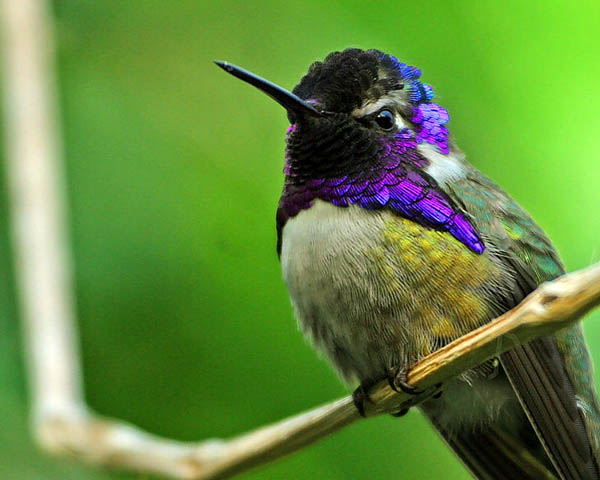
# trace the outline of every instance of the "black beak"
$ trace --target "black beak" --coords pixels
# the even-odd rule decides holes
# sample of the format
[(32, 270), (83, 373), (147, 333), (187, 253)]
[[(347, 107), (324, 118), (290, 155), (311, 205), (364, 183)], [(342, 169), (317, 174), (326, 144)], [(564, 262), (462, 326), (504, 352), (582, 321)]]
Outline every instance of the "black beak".
[(329, 112), (323, 112), (318, 110), (312, 105), (291, 92), (273, 83), (237, 66), (221, 61), (215, 61), (216, 64), (224, 70), (234, 76), (254, 86), (269, 96), (285, 108), (292, 117), (306, 115), (316, 117), (324, 116), (329, 114)]

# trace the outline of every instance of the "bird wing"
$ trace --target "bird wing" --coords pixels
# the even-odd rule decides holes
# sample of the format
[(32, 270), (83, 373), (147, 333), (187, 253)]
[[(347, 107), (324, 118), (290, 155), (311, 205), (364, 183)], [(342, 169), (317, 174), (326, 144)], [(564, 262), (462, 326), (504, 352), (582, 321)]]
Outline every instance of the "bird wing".
[(598, 472), (587, 435), (583, 417), (578, 410), (576, 397), (553, 337), (542, 337), (505, 353), (499, 358), (510, 382), (541, 442), (556, 468), (565, 479), (599, 479)]
[[(578, 327), (565, 330), (557, 335), (539, 338), (527, 344), (515, 348), (500, 356), (500, 360), (506, 374), (541, 443), (561, 477), (566, 480), (596, 479), (600, 478), (595, 457), (595, 432), (590, 432), (591, 425), (582, 414), (579, 402), (583, 402), (593, 416), (598, 416), (597, 402), (592, 388), (585, 392), (576, 391), (570, 373), (576, 370), (566, 354), (567, 342), (577, 342), (577, 349), (584, 349), (583, 356), (589, 365), (589, 357)], [(468, 214), (477, 211), (479, 215), (470, 217), (483, 237), (488, 247), (493, 247), (494, 254), (514, 280), (514, 288), (501, 299), (502, 308), (509, 309), (515, 306), (541, 283), (561, 275), (564, 271), (561, 261), (547, 237), (526, 212), (495, 184), (480, 174), (473, 171), (464, 178), (452, 183), (450, 194), (455, 202)], [(585, 377), (583, 382), (593, 386), (591, 370), (577, 372)]]
[(457, 432), (446, 432), (442, 424), (436, 422), (434, 416), (427, 416), (442, 437), (458, 456), (475, 477), (480, 480), (504, 480), (509, 479), (532, 480), (559, 480), (551, 469), (523, 447), (523, 443), (520, 438), (516, 438), (503, 431), (493, 427), (483, 430)]

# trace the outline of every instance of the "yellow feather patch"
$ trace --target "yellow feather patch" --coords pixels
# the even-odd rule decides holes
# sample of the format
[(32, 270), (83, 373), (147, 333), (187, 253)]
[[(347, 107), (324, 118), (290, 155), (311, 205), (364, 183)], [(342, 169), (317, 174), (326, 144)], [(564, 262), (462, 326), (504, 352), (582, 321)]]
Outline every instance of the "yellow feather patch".
[[(390, 286), (403, 289), (398, 296), (402, 297), (406, 296), (407, 308), (411, 315), (411, 325), (415, 327), (414, 337), (431, 339), (433, 337), (451, 340), (477, 327), (490, 318), (491, 313), (482, 293), (482, 289), (500, 273), (497, 266), (485, 255), (474, 253), (448, 233), (427, 228), (409, 220), (397, 217), (387, 222), (383, 234), (384, 244), (373, 255), (383, 276), (388, 279)], [(416, 341), (418, 350), (428, 350), (423, 341)]]

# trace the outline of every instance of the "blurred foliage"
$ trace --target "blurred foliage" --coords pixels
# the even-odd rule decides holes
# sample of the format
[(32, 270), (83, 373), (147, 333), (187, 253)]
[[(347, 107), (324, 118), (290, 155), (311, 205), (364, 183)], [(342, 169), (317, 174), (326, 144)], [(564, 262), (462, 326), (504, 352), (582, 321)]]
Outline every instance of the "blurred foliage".
[[(532, 214), (553, 239), (571, 271), (600, 259), (600, 136), (600, 96), (596, 88), (600, 74), (600, 2), (476, 1), (374, 2), (232, 2), (121, 0), (57, 0), (54, 4), (71, 233), (76, 266), (77, 300), (87, 395), (90, 405), (100, 413), (127, 419), (153, 432), (184, 440), (231, 436), (341, 396), (346, 390), (297, 332), (275, 253), (274, 211), (282, 183), (283, 137), (287, 121), (281, 108), (258, 92), (228, 76), (211, 63), (215, 58), (234, 62), (289, 88), (296, 84), (311, 62), (346, 46), (379, 48), (423, 69), (425, 81), (434, 84), (440, 102), (452, 112), (451, 130), (473, 163), (514, 195)], [(465, 471), (416, 411), (401, 419), (383, 418), (362, 422), (291, 457), (239, 476), (246, 479), (469, 478)], [(34, 447), (27, 431), (27, 399), (10, 253), (5, 184), (0, 183), (0, 412), (0, 479), (128, 479), (149, 477), (108, 472), (41, 455)], [(600, 361), (600, 323), (597, 316), (584, 325), (596, 360)]]

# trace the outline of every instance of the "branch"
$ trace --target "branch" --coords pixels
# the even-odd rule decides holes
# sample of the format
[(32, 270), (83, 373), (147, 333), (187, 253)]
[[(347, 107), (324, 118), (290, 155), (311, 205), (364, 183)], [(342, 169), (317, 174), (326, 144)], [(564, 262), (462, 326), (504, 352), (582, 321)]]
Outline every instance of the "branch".
[(14, 262), (22, 313), (25, 321), (24, 330), (32, 408), (32, 419), (35, 424), (48, 414), (60, 412), (72, 416), (83, 407), (79, 355), (72, 296), (70, 247), (65, 227), (66, 210), (64, 198), (62, 152), (60, 140), (53, 69), (54, 44), (46, 1), (36, 0), (0, 0), (0, 19), (3, 37), (2, 42), (6, 163), (12, 233), (15, 257)]
[[(52, 36), (45, 3), (41, 0), (2, 0), (5, 87), (7, 163), (16, 267), (28, 352), (27, 362), (32, 402), (33, 429), (40, 445), (51, 453), (71, 455), (84, 461), (180, 479), (208, 479), (223, 478), (273, 460), (310, 444), (360, 419), (351, 398), (347, 397), (280, 422), (228, 440), (209, 440), (199, 443), (185, 443), (159, 437), (117, 420), (102, 418), (89, 411), (83, 400), (70, 276), (69, 247), (64, 227), (66, 207), (63, 197), (61, 157), (57, 129), (52, 63)], [(449, 380), (517, 345), (568, 326), (600, 303), (600, 263), (592, 267), (563, 277), (540, 287), (514, 309), (481, 328), (466, 335), (424, 359), (411, 370), (407, 381), (421, 389)], [(391, 390), (385, 381), (374, 387), (370, 393), (373, 403), (365, 405), (367, 417), (397, 411), (412, 398)]]

